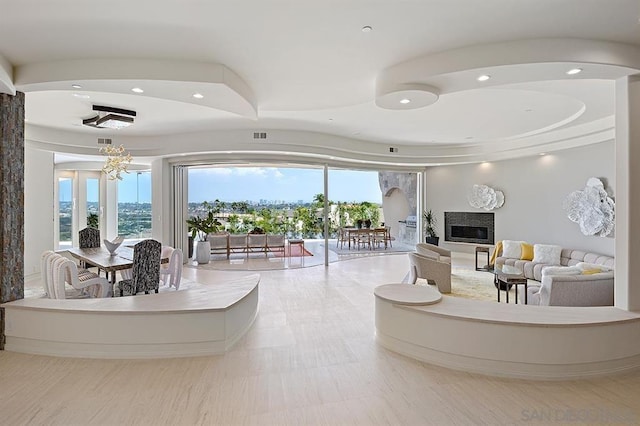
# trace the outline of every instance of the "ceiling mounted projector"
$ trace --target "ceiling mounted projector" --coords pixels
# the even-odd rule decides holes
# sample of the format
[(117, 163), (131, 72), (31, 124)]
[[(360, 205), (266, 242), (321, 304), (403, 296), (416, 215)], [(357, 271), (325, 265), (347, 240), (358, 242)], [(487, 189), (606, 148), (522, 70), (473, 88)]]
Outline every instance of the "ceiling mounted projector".
[(136, 113), (135, 111), (99, 105), (93, 105), (93, 110), (98, 113), (94, 116), (87, 119), (83, 119), (83, 125), (99, 128), (119, 129), (127, 127), (133, 124)]

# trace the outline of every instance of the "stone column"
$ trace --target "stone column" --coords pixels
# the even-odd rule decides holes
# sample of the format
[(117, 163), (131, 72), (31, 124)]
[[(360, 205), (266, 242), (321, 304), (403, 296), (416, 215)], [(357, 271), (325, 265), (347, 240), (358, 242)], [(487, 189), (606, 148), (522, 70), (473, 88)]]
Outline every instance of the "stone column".
[(615, 255), (615, 306), (621, 309), (632, 311), (640, 311), (640, 246), (640, 87), (640, 75), (636, 75), (617, 79), (616, 85), (616, 181), (615, 200), (616, 204)]
[[(7, 302), (24, 298), (24, 99), (24, 93), (19, 92), (14, 96), (0, 93), (0, 218), (2, 222), (0, 229), (0, 303)], [(0, 349), (4, 349), (4, 310), (0, 308)]]

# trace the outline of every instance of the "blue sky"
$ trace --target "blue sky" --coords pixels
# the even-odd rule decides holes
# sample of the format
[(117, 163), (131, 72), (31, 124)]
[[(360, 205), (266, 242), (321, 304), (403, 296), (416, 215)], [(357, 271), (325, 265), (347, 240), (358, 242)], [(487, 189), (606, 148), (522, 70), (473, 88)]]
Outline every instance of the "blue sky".
[[(317, 169), (249, 167), (240, 167), (236, 168), (221, 168), (189, 169), (189, 202), (211, 201), (217, 199), (224, 201), (235, 201), (282, 200), (286, 202), (311, 201), (314, 195), (323, 192), (323, 169)], [(333, 201), (367, 201), (381, 203), (382, 197), (378, 182), (378, 172), (372, 171), (359, 171), (329, 170), (329, 199)]]
[[(217, 198), (223, 201), (237, 201), (282, 200), (286, 202), (311, 201), (314, 195), (323, 192), (323, 169), (245, 167), (235, 168), (207, 168), (189, 170), (189, 202), (213, 201)], [(382, 197), (378, 182), (378, 171), (329, 170), (329, 199), (333, 201), (366, 201), (381, 203)], [(151, 177), (149, 172), (140, 173), (132, 172), (124, 175), (118, 183), (119, 202), (132, 202), (151, 203)], [(71, 185), (70, 180), (60, 185), (60, 201), (71, 201)], [(98, 201), (97, 185), (88, 185), (88, 201)]]

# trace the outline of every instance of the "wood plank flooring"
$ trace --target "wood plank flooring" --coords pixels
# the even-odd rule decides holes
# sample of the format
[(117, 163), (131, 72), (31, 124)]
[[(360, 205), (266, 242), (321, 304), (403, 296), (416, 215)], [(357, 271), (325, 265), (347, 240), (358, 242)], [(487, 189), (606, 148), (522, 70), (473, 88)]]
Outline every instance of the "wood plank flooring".
[[(145, 425), (238, 424), (275, 425), (338, 424), (376, 425), (380, 424), (433, 425), (590, 424), (640, 424), (640, 373), (586, 381), (543, 382), (493, 378), (426, 365), (380, 348), (374, 341), (374, 305), (373, 288), (381, 284), (399, 282), (408, 270), (407, 255), (390, 255), (336, 262), (328, 268), (321, 266), (299, 269), (261, 272), (260, 313), (253, 327), (233, 349), (221, 356), (155, 360), (107, 360), (67, 359), (0, 352), (0, 424), (106, 425), (127, 424)], [(210, 271), (186, 268), (184, 278), (205, 284), (221, 276)]]

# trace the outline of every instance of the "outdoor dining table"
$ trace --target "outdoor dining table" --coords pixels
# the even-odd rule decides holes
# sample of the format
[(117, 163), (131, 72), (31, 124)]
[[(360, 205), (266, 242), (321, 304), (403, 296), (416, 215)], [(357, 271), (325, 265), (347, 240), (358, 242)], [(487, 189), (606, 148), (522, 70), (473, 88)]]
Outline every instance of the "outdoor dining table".
[[(361, 228), (349, 227), (347, 228), (342, 228), (342, 232), (347, 235), (345, 235), (347, 239), (348, 243), (348, 249), (351, 250), (351, 243), (352, 239), (355, 241), (361, 237), (366, 236), (370, 239), (374, 236), (376, 232), (387, 232), (386, 228)], [(370, 249), (374, 248), (370, 241), (369, 244)], [(385, 249), (387, 246), (386, 241), (385, 243)], [(360, 245), (357, 245), (358, 250)]]

